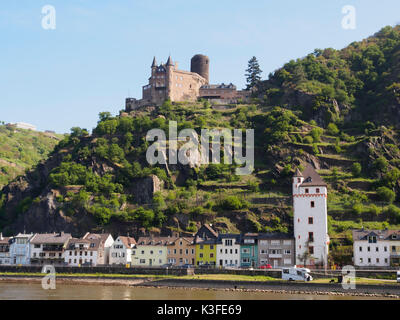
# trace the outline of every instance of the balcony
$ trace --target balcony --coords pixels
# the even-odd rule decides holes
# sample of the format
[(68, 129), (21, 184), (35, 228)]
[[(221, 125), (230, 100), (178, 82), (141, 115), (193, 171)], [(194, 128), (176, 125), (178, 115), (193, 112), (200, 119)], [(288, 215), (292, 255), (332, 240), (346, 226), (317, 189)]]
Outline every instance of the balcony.
[(61, 245), (43, 245), (43, 246), (42, 250), (45, 251), (61, 251), (63, 250), (63, 246)]
[(282, 258), (282, 254), (269, 254), (269, 258)]

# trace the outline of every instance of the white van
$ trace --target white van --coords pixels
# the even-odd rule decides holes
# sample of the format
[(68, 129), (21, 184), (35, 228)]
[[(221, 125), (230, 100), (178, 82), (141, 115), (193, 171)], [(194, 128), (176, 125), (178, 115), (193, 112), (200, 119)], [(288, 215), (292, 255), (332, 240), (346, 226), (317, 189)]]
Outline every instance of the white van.
[(400, 283), (400, 271), (397, 271), (397, 282)]
[(295, 267), (291, 268), (282, 268), (282, 278), (283, 280), (296, 281), (312, 281), (313, 279), (311, 275), (310, 274), (311, 271), (307, 268), (298, 268)]

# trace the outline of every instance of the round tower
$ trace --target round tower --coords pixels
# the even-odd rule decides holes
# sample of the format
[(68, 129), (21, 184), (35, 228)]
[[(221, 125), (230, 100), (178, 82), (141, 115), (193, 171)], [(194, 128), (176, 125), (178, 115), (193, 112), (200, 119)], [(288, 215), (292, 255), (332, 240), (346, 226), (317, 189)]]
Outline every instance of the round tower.
[(191, 60), (191, 72), (197, 73), (201, 76), (206, 79), (208, 85), (209, 81), (209, 57), (208, 57), (204, 55), (198, 54), (194, 56), (193, 56)]

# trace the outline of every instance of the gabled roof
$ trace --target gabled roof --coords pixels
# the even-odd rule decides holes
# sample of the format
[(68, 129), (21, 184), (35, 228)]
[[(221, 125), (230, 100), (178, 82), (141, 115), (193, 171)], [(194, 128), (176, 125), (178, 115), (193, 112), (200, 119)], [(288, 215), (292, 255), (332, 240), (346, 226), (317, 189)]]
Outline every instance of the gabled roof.
[(176, 238), (166, 237), (140, 237), (137, 242), (136, 245), (145, 245), (160, 246), (164, 246), (170, 244)]
[(86, 244), (90, 245), (86, 248), (83, 250), (96, 251), (100, 248), (102, 244), (102, 240), (98, 237), (98, 238), (89, 239), (79, 238), (73, 238), (69, 239), (69, 240), (66, 247), (67, 250), (79, 250), (79, 248), (75, 248), (75, 244)]
[(270, 240), (279, 239), (285, 239), (290, 240), (294, 239), (294, 235), (293, 234), (274, 232), (270, 232), (272, 233), (259, 233), (258, 238), (259, 239), (272, 239)]
[(362, 229), (360, 230), (353, 230), (353, 241), (367, 241), (369, 236), (376, 236), (378, 241), (386, 240), (390, 240), (399, 241), (400, 239), (400, 230), (366, 230)]
[(33, 238), (29, 241), (33, 244), (65, 244), (71, 238), (72, 238), (71, 234), (62, 232), (60, 233), (55, 233), (39, 234), (35, 234)]
[(217, 243), (221, 244), (223, 239), (233, 239), (235, 240), (235, 244), (240, 244), (241, 238), (241, 234), (234, 234), (228, 233), (226, 234), (219, 234), (218, 236)]
[(302, 177), (304, 177), (303, 183), (300, 185), (301, 187), (306, 186), (327, 186), (327, 185), (319, 175), (311, 164), (308, 164), (305, 170), (301, 173)]
[(175, 237), (177, 238), (172, 238), (170, 244), (170, 245), (174, 245), (177, 241), (181, 239), (189, 243), (189, 244), (193, 244), (195, 238), (193, 237)]
[(294, 175), (294, 177), (302, 177), (302, 175), (299, 169), (297, 167)]
[(133, 237), (119, 236), (119, 238), (121, 241), (125, 246), (125, 247), (130, 248), (134, 245), (136, 244), (136, 240)]

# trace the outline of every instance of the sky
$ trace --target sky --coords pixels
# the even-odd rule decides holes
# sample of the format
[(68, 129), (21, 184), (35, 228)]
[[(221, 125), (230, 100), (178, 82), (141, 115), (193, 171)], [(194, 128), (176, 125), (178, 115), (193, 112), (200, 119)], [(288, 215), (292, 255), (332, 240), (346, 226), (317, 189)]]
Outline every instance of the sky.
[[(263, 71), (263, 79), (290, 60), (304, 57), (316, 48), (342, 48), (354, 41), (359, 41), (375, 33), (385, 26), (400, 24), (400, 0), (306, 0), (302, 1), (294, 0), (235, 1), (229, 0), (124, 0), (1, 0), (0, 8), (0, 121), (11, 122), (26, 122), (36, 125), (40, 131), (51, 130), (61, 133), (69, 133), (71, 127), (77, 126), (91, 130), (96, 126), (99, 112), (108, 111), (115, 115), (123, 109), (126, 97), (141, 98), (141, 86), (147, 84), (154, 55), (159, 63), (165, 62), (170, 54), (173, 61), (179, 61), (179, 69), (190, 70), (190, 58), (196, 54), (204, 54), (210, 57), (210, 83), (233, 83), (240, 89), (245, 87), (245, 72), (249, 58), (256, 56)], [(344, 29), (341, 24), (344, 17), (342, 10), (347, 5), (355, 7), (355, 29)], [(46, 4), (55, 8), (55, 29), (44, 29), (41, 21), (49, 22), (47, 12), (41, 13)]]

